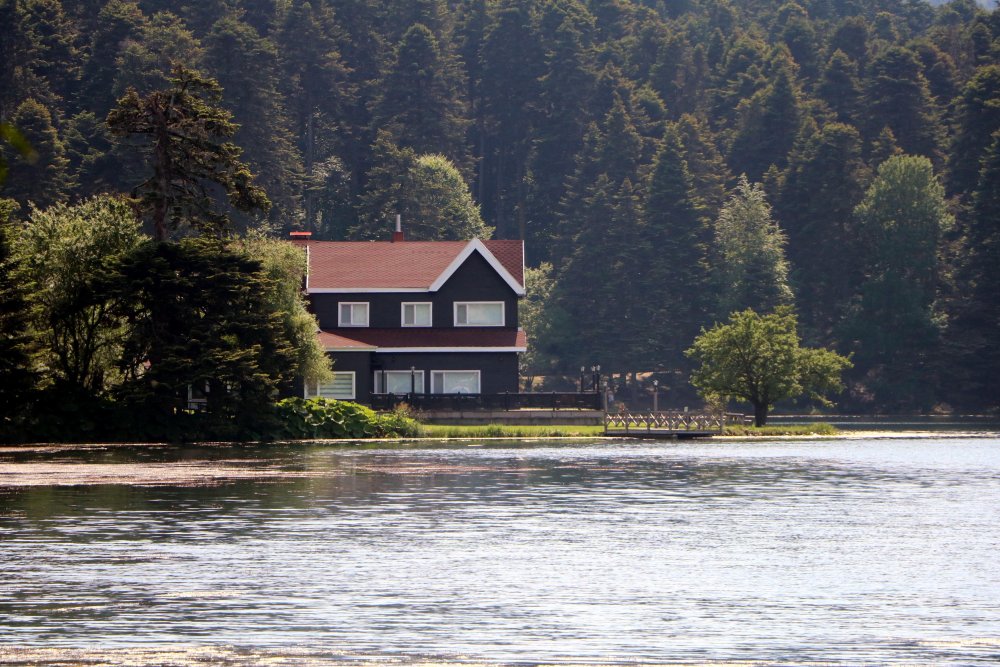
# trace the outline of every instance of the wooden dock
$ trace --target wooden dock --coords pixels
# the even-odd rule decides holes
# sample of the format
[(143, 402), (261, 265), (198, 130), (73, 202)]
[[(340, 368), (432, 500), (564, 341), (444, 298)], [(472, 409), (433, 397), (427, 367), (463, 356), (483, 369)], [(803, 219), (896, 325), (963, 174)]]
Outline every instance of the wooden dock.
[(745, 415), (727, 413), (714, 415), (676, 412), (649, 412), (643, 413), (620, 412), (604, 414), (604, 431), (606, 436), (663, 439), (684, 439), (709, 437), (722, 434), (727, 424), (744, 424), (746, 420)]

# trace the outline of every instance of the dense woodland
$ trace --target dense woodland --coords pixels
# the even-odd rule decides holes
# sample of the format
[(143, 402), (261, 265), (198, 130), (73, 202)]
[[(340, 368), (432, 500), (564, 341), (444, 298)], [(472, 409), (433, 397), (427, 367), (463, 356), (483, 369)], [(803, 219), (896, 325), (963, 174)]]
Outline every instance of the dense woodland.
[(272, 205), (262, 213), (228, 212), (240, 230), (311, 230), (318, 239), (387, 239), (394, 213), (403, 213), (409, 238), (515, 237), (526, 240), (530, 296), (523, 309), (534, 347), (526, 359), (526, 375), (570, 374), (594, 363), (624, 376), (656, 370), (663, 386), (683, 397), (691, 362), (684, 353), (700, 330), (738, 310), (795, 306), (803, 341), (853, 356), (842, 408), (867, 411), (996, 410), (1000, 399), (1000, 14), (965, 0), (935, 6), (921, 0), (648, 0), (79, 0), (0, 0), (0, 121), (18, 129), (35, 151), (31, 162), (4, 144), (8, 173), (0, 195), (21, 204), (14, 220), (103, 193), (134, 193), (149, 171), (139, 150), (106, 123), (121, 97), (167, 89), (171, 70), (178, 63), (217, 81), (238, 129), (233, 139)]

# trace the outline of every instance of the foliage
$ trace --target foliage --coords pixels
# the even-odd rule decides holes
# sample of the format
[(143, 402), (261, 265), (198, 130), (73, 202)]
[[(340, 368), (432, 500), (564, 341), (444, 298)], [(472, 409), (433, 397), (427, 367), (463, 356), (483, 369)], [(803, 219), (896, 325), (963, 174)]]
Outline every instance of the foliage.
[(18, 206), (13, 201), (0, 199), (0, 440), (4, 440), (13, 431), (15, 423), (28, 405), (38, 379), (35, 366), (33, 341), (29, 329), (28, 295), (23, 285), (14, 275), (15, 266), (11, 256), (11, 239), (13, 227), (9, 217)]
[(472, 439), (495, 438), (500, 439), (523, 438), (571, 437), (595, 437), (603, 435), (603, 425), (507, 425), (499, 424), (477, 425), (438, 425), (428, 424), (422, 426), (422, 436), (429, 438), (464, 439)]
[(175, 433), (179, 423), (192, 420), (185, 415), (190, 396), (203, 396), (205, 408), (195, 417), (200, 431), (221, 438), (267, 433), (273, 423), (272, 398), (277, 392), (291, 390), (296, 364), (296, 353), (287, 334), (283, 314), (275, 309), (273, 280), (257, 260), (208, 238), (186, 238), (177, 243), (146, 243), (131, 254), (109, 281), (108, 291), (129, 299), (119, 316), (128, 324), (121, 365), (127, 379), (115, 389), (120, 401), (155, 431)]
[(318, 324), (314, 315), (308, 311), (302, 290), (306, 269), (306, 259), (301, 249), (283, 241), (268, 237), (259, 231), (250, 233), (239, 241), (242, 251), (261, 264), (262, 271), (267, 277), (271, 290), (263, 296), (268, 302), (268, 309), (282, 317), (284, 331), (295, 352), (296, 359), (294, 373), (306, 382), (328, 381), (331, 377), (330, 361), (316, 335)]
[(281, 400), (277, 405), (277, 415), (281, 425), (279, 439), (355, 439), (379, 437), (413, 437), (421, 431), (419, 425), (404, 415), (396, 413), (381, 415), (366, 407), (352, 402), (320, 398), (304, 399), (295, 397)]
[(718, 298), (717, 313), (722, 316), (747, 308), (769, 311), (784, 305), (791, 305), (793, 298), (788, 281), (788, 265), (784, 255), (785, 236), (773, 219), (761, 184), (751, 184), (746, 175), (742, 175), (735, 190), (721, 211), (715, 224), (716, 276)]
[(99, 196), (73, 206), (58, 204), (43, 210), (31, 207), (27, 221), (15, 231), (12, 241), (13, 274), (23, 287), (30, 307), (30, 331), (39, 348), (44, 382), (61, 381), (92, 395), (101, 394), (120, 379), (117, 364), (126, 330), (117, 314), (124, 298), (104, 292), (100, 280), (144, 241), (139, 224), (129, 203), (120, 197)]
[(228, 223), (226, 216), (216, 211), (217, 206), (212, 195), (212, 186), (222, 186), (233, 208), (246, 211), (269, 208), (270, 204), (264, 192), (254, 184), (251, 172), (238, 160), (241, 150), (235, 144), (223, 141), (235, 135), (237, 127), (231, 120), (231, 114), (218, 106), (221, 91), (217, 83), (181, 66), (177, 66), (170, 81), (171, 88), (151, 93), (142, 98), (135, 89), (129, 89), (108, 117), (108, 126), (116, 137), (126, 141), (138, 141), (138, 148), (145, 156), (153, 173), (136, 188), (142, 210), (151, 216), (156, 241), (166, 240), (169, 231), (189, 227), (197, 231), (218, 234), (226, 230)]
[(848, 359), (826, 349), (801, 348), (797, 332), (795, 315), (789, 307), (780, 307), (772, 313), (762, 316), (750, 309), (731, 314), (727, 324), (717, 325), (698, 336), (687, 353), (700, 364), (691, 377), (691, 382), (704, 395), (738, 399), (751, 403), (754, 409), (755, 426), (766, 425), (768, 412), (775, 402), (805, 394), (816, 400), (825, 401), (824, 395), (842, 390), (841, 373), (852, 365)]
[(838, 429), (831, 424), (823, 423), (812, 423), (808, 424), (790, 424), (757, 426), (727, 425), (724, 430), (723, 435), (741, 437), (772, 437), (795, 436), (834, 436), (839, 434)]

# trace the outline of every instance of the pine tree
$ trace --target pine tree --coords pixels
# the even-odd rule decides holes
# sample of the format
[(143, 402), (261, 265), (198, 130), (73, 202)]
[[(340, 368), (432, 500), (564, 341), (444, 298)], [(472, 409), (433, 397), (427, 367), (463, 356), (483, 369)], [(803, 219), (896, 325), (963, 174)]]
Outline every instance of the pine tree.
[(17, 424), (30, 400), (39, 379), (34, 362), (34, 346), (29, 330), (29, 315), (26, 286), (14, 276), (15, 268), (11, 254), (12, 223), (10, 219), (17, 206), (12, 200), (0, 200), (0, 441), (6, 441), (13, 435)]
[(977, 185), (981, 161), (991, 143), (992, 134), (1000, 129), (1000, 64), (980, 67), (962, 90), (957, 112), (957, 131), (951, 148), (949, 164), (950, 169), (949, 190), (954, 193), (970, 193)]
[(844, 315), (861, 280), (860, 258), (863, 250), (852, 211), (861, 200), (868, 173), (861, 157), (861, 139), (856, 129), (848, 125), (832, 122), (811, 136), (801, 138), (791, 157), (784, 185), (776, 205), (776, 214), (788, 236), (788, 256), (793, 268), (793, 277), (807, 339), (820, 344), (831, 344), (834, 329)]
[(691, 115), (683, 115), (677, 123), (677, 128), (684, 153), (684, 157), (689, 169), (696, 198), (700, 202), (707, 222), (714, 220), (725, 202), (727, 194), (727, 184), (731, 178), (730, 172), (717, 146), (707, 123)]
[(830, 58), (821, 76), (817, 89), (818, 96), (836, 113), (838, 121), (849, 124), (857, 124), (859, 116), (861, 101), (861, 91), (857, 73), (857, 65), (842, 51), (838, 49)]
[(294, 144), (290, 121), (282, 105), (278, 86), (279, 72), (276, 48), (270, 40), (260, 37), (253, 28), (230, 14), (215, 23), (205, 40), (207, 66), (211, 69), (223, 92), (222, 100), (240, 126), (233, 141), (244, 149), (244, 158), (255, 173), (259, 174), (259, 182), (266, 192), (273, 205), (270, 210), (270, 221), (287, 229), (299, 225), (303, 214), (301, 198), (303, 171), (301, 157)]
[(679, 136), (675, 130), (670, 130), (665, 136), (653, 164), (647, 190), (643, 232), (649, 255), (636, 260), (647, 268), (640, 291), (651, 301), (649, 336), (652, 340), (650, 362), (654, 368), (671, 369), (686, 368), (688, 364), (684, 352), (701, 328), (709, 323), (711, 285), (708, 251), (711, 233), (696, 195)]
[(230, 226), (227, 216), (217, 211), (218, 205), (213, 196), (213, 188), (222, 187), (232, 208), (243, 211), (266, 210), (271, 205), (263, 191), (255, 185), (250, 170), (239, 161), (240, 149), (228, 141), (237, 131), (230, 114), (219, 106), (221, 92), (218, 83), (179, 66), (174, 71), (170, 89), (154, 92), (142, 98), (131, 88), (108, 116), (108, 125), (113, 135), (128, 144), (135, 143), (154, 173), (136, 189), (142, 210), (151, 217), (156, 241), (166, 240), (169, 232), (189, 228), (203, 233), (221, 234)]
[(738, 128), (731, 149), (729, 162), (734, 172), (745, 172), (750, 179), (760, 179), (772, 163), (780, 169), (784, 167), (800, 122), (800, 114), (798, 94), (793, 87), (792, 75), (787, 67), (781, 67), (768, 87), (754, 95), (741, 109)]
[(81, 107), (94, 113), (103, 118), (115, 105), (114, 82), (118, 72), (117, 58), (123, 46), (141, 39), (142, 29), (146, 19), (141, 10), (134, 0), (110, 0), (101, 8), (95, 32), (90, 33), (89, 58), (84, 65), (81, 80)]
[(872, 139), (885, 125), (891, 129), (903, 151), (912, 155), (923, 155), (934, 160), (941, 160), (941, 143), (938, 113), (919, 62), (914, 53), (902, 47), (891, 47), (873, 59), (865, 86), (866, 135)]
[(31, 158), (23, 157), (16, 159), (11, 167), (6, 183), (0, 186), (0, 192), (13, 199), (26, 208), (29, 201), (41, 207), (66, 199), (73, 185), (69, 170), (69, 162), (66, 156), (65, 146), (53, 124), (48, 109), (37, 101), (28, 99), (19, 106), (11, 119), (12, 126), (17, 128), (31, 147)]
[(419, 23), (407, 29), (396, 49), (395, 59), (384, 79), (381, 96), (374, 104), (372, 126), (388, 131), (397, 145), (410, 148), (419, 153), (440, 153), (468, 172), (470, 159), (465, 137), (469, 122), (467, 109), (462, 97), (466, 82), (456, 61), (441, 50), (431, 30)]

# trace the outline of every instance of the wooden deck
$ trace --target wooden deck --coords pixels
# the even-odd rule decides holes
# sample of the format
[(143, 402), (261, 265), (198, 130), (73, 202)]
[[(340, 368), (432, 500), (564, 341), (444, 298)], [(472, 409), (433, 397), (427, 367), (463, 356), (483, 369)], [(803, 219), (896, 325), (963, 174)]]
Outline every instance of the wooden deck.
[(729, 413), (712, 415), (674, 412), (655, 412), (641, 413), (620, 412), (605, 414), (604, 423), (605, 436), (628, 437), (651, 439), (681, 439), (709, 437), (722, 434), (726, 425), (732, 423), (745, 424), (745, 416)]

